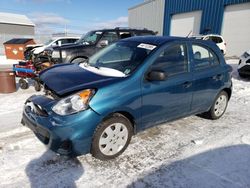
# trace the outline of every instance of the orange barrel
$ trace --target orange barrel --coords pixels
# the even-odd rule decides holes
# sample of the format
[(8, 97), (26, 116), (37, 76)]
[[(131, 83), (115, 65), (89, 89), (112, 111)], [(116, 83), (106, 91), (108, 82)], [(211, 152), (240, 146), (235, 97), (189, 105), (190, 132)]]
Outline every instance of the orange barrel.
[(16, 87), (15, 74), (12, 70), (8, 69), (6, 70), (0, 70), (0, 93), (11, 93), (16, 91)]

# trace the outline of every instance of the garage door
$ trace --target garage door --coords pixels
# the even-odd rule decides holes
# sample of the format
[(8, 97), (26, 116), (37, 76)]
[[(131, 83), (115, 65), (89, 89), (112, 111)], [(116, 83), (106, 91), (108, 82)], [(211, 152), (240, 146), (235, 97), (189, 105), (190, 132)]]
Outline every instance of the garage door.
[(227, 56), (240, 55), (245, 51), (250, 49), (250, 3), (242, 3), (244, 4), (232, 5), (225, 7), (224, 16), (222, 30), (222, 36), (224, 37), (227, 44)]
[(201, 16), (202, 12), (200, 11), (195, 11), (191, 12), (178, 14), (173, 15), (171, 21), (170, 35), (173, 36), (187, 36), (192, 30), (193, 35), (195, 35), (199, 34), (200, 28)]

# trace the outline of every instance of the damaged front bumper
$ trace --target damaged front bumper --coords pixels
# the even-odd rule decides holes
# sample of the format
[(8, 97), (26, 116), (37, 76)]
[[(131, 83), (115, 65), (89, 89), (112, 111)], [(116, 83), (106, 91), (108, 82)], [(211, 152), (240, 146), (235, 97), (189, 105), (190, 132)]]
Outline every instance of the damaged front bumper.
[(84, 111), (75, 114), (64, 116), (58, 115), (51, 110), (52, 107), (57, 101), (42, 95), (35, 95), (26, 100), (23, 113), (22, 122), (23, 124), (31, 129), (40, 141), (44, 143), (48, 148), (59, 154), (64, 155), (79, 155), (89, 153), (90, 151), (92, 139), (96, 126), (102, 121), (102, 117), (95, 112), (90, 108)]

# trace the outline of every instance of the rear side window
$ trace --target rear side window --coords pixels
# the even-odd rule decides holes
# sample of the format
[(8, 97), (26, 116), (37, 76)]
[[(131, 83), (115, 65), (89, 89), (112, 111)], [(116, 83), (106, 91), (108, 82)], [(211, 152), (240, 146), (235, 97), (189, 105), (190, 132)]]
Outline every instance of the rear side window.
[(205, 47), (198, 45), (194, 44), (193, 46), (192, 44), (193, 56), (195, 70), (197, 70), (209, 68), (212, 66), (215, 66), (219, 64), (219, 61), (217, 57), (212, 50), (209, 49)]
[(171, 76), (183, 73), (188, 72), (188, 64), (186, 52), (186, 46), (182, 44), (174, 44), (174, 45), (167, 47), (161, 52), (159, 56), (155, 61), (152, 67), (152, 69), (156, 70), (160, 70), (165, 72), (168, 76)]
[(102, 37), (101, 40), (107, 40), (108, 42), (108, 44), (110, 44), (117, 41), (118, 39), (117, 33), (115, 32), (105, 32)]

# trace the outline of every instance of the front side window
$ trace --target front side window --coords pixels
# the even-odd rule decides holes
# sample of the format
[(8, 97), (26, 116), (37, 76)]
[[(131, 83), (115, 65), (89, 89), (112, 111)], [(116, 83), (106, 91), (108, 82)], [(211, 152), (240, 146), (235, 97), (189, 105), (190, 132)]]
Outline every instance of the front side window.
[(170, 46), (163, 50), (155, 61), (151, 69), (163, 71), (169, 76), (175, 75), (183, 73), (188, 72), (188, 64), (186, 52), (186, 46), (182, 44), (177, 44)]
[(199, 45), (194, 44), (196, 45), (192, 45), (193, 55), (194, 64), (195, 70), (198, 70), (208, 68), (212, 66), (218, 65), (219, 63), (219, 61), (216, 55), (209, 49)]

